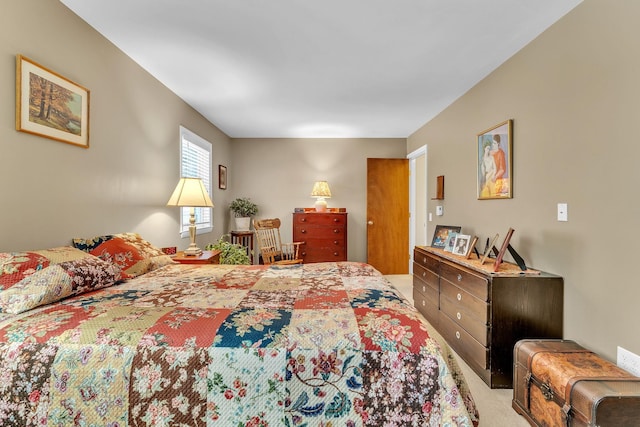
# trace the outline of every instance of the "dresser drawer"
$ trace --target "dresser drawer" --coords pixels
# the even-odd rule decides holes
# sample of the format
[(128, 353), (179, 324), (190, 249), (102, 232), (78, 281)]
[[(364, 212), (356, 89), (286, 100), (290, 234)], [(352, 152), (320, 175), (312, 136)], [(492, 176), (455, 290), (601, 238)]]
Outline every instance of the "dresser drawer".
[(441, 297), (440, 302), (440, 310), (472, 336), (480, 343), (486, 347), (488, 344), (489, 329), (486, 323), (474, 317), (461, 306), (457, 301), (453, 301), (445, 297)]
[(433, 272), (414, 262), (413, 267), (413, 274), (414, 278), (421, 280), (438, 291), (439, 287), (439, 279), (438, 275)]
[(302, 226), (315, 225), (325, 226), (340, 225), (346, 225), (346, 214), (315, 213), (305, 213), (303, 214), (294, 214), (294, 226), (298, 225)]
[(462, 358), (468, 362), (472, 362), (482, 369), (487, 369), (489, 360), (488, 355), (488, 348), (483, 345), (476, 340), (467, 332), (441, 311), (440, 313), (439, 320), (439, 330), (446, 341)]
[(437, 304), (433, 304), (431, 300), (426, 298), (425, 295), (419, 292), (414, 288), (413, 294), (414, 300), (414, 305), (417, 309), (426, 319), (433, 327), (438, 327), (439, 317), (439, 310)]
[(304, 240), (317, 239), (329, 239), (333, 236), (338, 237), (343, 237), (345, 233), (345, 227), (340, 225), (326, 226), (303, 225), (299, 225), (294, 227), (294, 239), (297, 238)]
[(300, 249), (300, 255), (305, 263), (319, 262), (328, 261), (326, 262), (339, 261), (345, 261), (347, 257), (346, 251), (344, 247), (327, 248), (317, 247), (308, 247), (302, 246)]
[(439, 292), (438, 290), (419, 280), (414, 280), (413, 286), (414, 298), (415, 300), (415, 294), (417, 293), (424, 297), (429, 303), (435, 305), (437, 308), (439, 305)]
[(452, 265), (442, 261), (440, 268), (440, 276), (452, 283), (484, 301), (489, 301), (489, 283), (487, 278), (474, 274), (469, 271)]
[(416, 249), (414, 251), (414, 262), (439, 275), (439, 264), (440, 264), (439, 260)]
[(456, 286), (444, 280), (440, 284), (440, 296), (441, 300), (440, 305), (444, 304), (441, 299), (445, 298), (449, 299), (454, 305), (453, 317), (455, 318), (455, 312), (459, 311), (463, 312), (467, 315), (472, 317), (483, 324), (487, 324), (489, 317), (489, 304), (488, 304)]

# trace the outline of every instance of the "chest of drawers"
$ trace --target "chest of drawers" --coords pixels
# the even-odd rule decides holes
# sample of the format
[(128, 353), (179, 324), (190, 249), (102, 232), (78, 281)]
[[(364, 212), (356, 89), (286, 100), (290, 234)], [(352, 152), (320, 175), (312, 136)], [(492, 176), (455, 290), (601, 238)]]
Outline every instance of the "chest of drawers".
[(322, 262), (331, 261), (347, 261), (347, 212), (295, 212), (293, 215), (293, 242), (303, 242), (300, 248), (300, 253), (304, 263)]
[(513, 368), (513, 347), (518, 340), (526, 338), (562, 338), (563, 316), (563, 278), (549, 273), (501, 275), (491, 274), (489, 269), (477, 268), (462, 258), (430, 247), (416, 247), (414, 251), (413, 278), (413, 293), (415, 306), (436, 329), (456, 352), (491, 388), (512, 388)]

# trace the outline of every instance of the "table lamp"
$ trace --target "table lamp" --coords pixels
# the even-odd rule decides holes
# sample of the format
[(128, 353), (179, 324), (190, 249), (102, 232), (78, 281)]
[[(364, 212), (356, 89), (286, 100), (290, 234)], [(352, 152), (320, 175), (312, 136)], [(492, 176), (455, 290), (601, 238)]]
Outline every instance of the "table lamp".
[(200, 178), (187, 178), (183, 177), (180, 180), (166, 206), (190, 207), (190, 224), (189, 229), (190, 241), (190, 245), (183, 253), (188, 256), (197, 256), (202, 254), (202, 250), (198, 248), (195, 242), (196, 231), (195, 218), (195, 207), (214, 207), (214, 206), (202, 181)]
[(327, 209), (327, 203), (325, 199), (331, 197), (330, 189), (327, 181), (318, 181), (314, 183), (314, 185), (311, 194), (311, 196), (316, 198), (315, 208), (317, 212), (325, 212)]

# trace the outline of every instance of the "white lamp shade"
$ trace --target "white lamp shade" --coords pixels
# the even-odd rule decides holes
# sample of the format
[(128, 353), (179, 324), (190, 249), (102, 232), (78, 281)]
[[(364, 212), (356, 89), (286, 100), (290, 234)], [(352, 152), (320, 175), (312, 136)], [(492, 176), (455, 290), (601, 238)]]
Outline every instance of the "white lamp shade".
[(327, 182), (328, 181), (318, 181), (314, 183), (314, 185), (311, 194), (312, 197), (327, 198), (331, 198), (331, 194), (329, 186)]
[(182, 177), (179, 182), (169, 200), (166, 206), (193, 207), (215, 207), (201, 179), (199, 178), (186, 178)]

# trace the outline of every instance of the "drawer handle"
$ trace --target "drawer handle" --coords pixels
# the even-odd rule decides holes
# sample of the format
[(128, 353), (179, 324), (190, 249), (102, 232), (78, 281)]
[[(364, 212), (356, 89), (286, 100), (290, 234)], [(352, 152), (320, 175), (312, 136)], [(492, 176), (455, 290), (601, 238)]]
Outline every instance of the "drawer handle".
[(336, 240), (335, 239), (333, 243), (335, 244), (333, 245), (338, 245), (339, 242)]
[(336, 223), (339, 221), (338, 218), (334, 218), (333, 221)]
[(458, 282), (462, 281), (462, 277), (461, 274), (458, 274), (457, 277)]
[(460, 339), (461, 337), (461, 335), (459, 331), (455, 331), (457, 332), (455, 334), (457, 339)]
[(423, 285), (422, 289), (424, 293), (425, 291), (426, 293), (426, 286)]
[(427, 259), (425, 256), (423, 259), (423, 263), (426, 263)]
[(307, 219), (303, 217), (302, 219), (301, 217), (301, 222), (306, 222)]
[(302, 229), (299, 231), (303, 234), (306, 234), (307, 230), (306, 232), (306, 229)]
[(422, 300), (422, 305), (423, 307), (426, 306), (425, 300)]
[(334, 229), (334, 233), (336, 234), (340, 233), (340, 230), (338, 229)]
[(426, 277), (426, 272), (423, 271), (422, 276), (425, 277)]
[(460, 312), (457, 312), (456, 316), (458, 320), (461, 320), (461, 316), (462, 317)]
[(338, 252), (334, 252), (333, 254), (334, 256), (338, 256), (339, 255)]
[(462, 297), (462, 296), (459, 292), (456, 297), (458, 301), (461, 301)]

